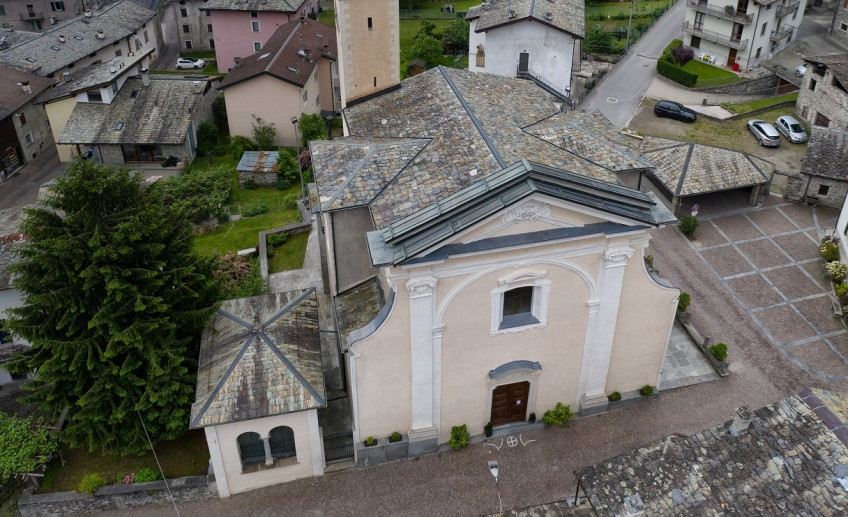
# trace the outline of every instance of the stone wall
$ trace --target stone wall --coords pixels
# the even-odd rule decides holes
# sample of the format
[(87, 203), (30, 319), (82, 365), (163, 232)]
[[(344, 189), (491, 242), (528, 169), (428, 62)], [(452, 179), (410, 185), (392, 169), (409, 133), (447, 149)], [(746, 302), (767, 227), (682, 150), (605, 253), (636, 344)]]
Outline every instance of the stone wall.
[(778, 76), (774, 75), (768, 75), (768, 76), (718, 87), (694, 88), (693, 91), (699, 92), (721, 94), (744, 95), (755, 94), (767, 96), (766, 91), (770, 89), (774, 90), (773, 94), (777, 94), (777, 88), (780, 80)]
[[(799, 193), (803, 196), (799, 201), (809, 203), (822, 205), (838, 209), (841, 209), (848, 193), (848, 182), (837, 180), (837, 179), (814, 176), (804, 175), (804, 181)], [(819, 193), (822, 186), (828, 187), (828, 193), (823, 195)]]
[(269, 273), (267, 251), (267, 235), (285, 232), (289, 233), (290, 235), (310, 231), (312, 222), (312, 215), (303, 200), (298, 200), (297, 203), (301, 218), (301, 222), (295, 223), (285, 226), (263, 231), (259, 233), (259, 246), (260, 268), (262, 277), (267, 280)]
[(242, 171), (238, 171), (240, 188), (245, 188), (246, 182), (249, 180), (253, 180), (255, 186), (269, 187), (273, 187), (277, 178), (277, 172), (264, 172)]
[(848, 47), (848, 30), (842, 30), (842, 24), (848, 25), (848, 9), (840, 7), (837, 10), (833, 23), (832, 28), (829, 35), (843, 46)]
[[(836, 86), (832, 85), (833, 75), (832, 70), (827, 70), (824, 77), (816, 72), (814, 66), (805, 76), (801, 87), (795, 109), (795, 115), (804, 122), (808, 127), (814, 125), (817, 114), (821, 114), (830, 120), (829, 127), (843, 128), (848, 126), (848, 95)], [(809, 90), (812, 80), (816, 81), (815, 90)]]
[[(51, 515), (62, 515), (70, 513), (85, 513), (110, 510), (121, 510), (150, 505), (171, 505), (171, 499), (164, 480), (152, 482), (104, 486), (93, 495), (87, 493), (65, 492), (33, 495), (31, 488), (25, 490), (18, 502), (18, 508), (21, 516), (28, 517)], [(207, 476), (193, 476), (167, 480), (171, 495), (176, 503), (201, 500), (217, 497), (217, 489), (214, 482), (210, 482)]]

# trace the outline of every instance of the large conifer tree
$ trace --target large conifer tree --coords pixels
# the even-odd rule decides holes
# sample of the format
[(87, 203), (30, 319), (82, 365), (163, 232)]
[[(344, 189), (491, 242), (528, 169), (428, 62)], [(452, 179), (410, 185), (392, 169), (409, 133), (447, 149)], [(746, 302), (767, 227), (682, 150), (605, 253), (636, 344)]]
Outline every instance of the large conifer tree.
[(174, 438), (187, 429), (190, 404), (194, 398), (197, 349), (201, 329), (212, 315), (219, 290), (212, 279), (210, 262), (199, 257), (193, 250), (191, 225), (174, 214), (163, 204), (162, 185), (148, 185), (130, 170), (97, 165), (91, 160), (76, 160), (69, 167), (67, 174), (56, 179), (51, 198), (43, 206), (27, 209), (22, 231), (28, 238), (11, 270), (19, 275), (13, 284), (23, 292), (24, 307), (12, 310), (7, 325), (33, 346), (12, 365), (16, 371), (36, 370), (36, 377), (26, 386), (32, 390), (28, 400), (55, 414), (69, 407), (68, 424), (60, 437), (71, 445), (126, 454), (149, 450), (142, 426), (142, 419), (153, 441)]

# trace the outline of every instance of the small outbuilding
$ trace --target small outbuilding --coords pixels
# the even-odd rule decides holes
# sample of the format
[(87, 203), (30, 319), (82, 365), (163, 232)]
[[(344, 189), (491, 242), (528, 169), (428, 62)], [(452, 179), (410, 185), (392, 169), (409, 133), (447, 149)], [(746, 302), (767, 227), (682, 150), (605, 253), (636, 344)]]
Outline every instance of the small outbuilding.
[(278, 151), (245, 151), (237, 167), (237, 171), (239, 176), (239, 182), (243, 185), (250, 181), (256, 186), (273, 186), (277, 178), (278, 172), (278, 161), (279, 155)]
[(195, 402), (191, 411), (191, 428), (204, 428), (210, 453), (219, 495), (223, 497), (300, 478), (322, 475), (325, 467), (324, 452), (316, 409), (326, 407), (326, 401), (318, 322), (318, 304), (315, 288), (225, 301), (202, 336)]

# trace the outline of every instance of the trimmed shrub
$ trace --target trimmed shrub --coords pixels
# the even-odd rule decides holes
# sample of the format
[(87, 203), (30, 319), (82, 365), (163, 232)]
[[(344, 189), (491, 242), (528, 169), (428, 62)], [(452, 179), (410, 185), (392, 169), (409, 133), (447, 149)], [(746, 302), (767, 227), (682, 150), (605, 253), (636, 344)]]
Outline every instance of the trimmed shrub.
[(373, 446), (377, 444), (377, 440), (372, 436), (370, 436), (366, 438), (365, 443), (366, 446)]
[(677, 309), (679, 312), (683, 312), (687, 309), (691, 302), (691, 297), (689, 293), (685, 292), (681, 292), (679, 296), (678, 306)]
[(830, 276), (832, 282), (836, 284), (841, 283), (846, 277), (846, 272), (848, 272), (846, 265), (837, 261), (827, 262), (826, 267), (827, 271)]
[(836, 284), (834, 288), (835, 288), (836, 295), (841, 298), (845, 297), (848, 292), (848, 284), (844, 283), (840, 283)]
[(231, 137), (228, 150), (228, 154), (235, 159), (240, 160), (245, 151), (252, 151), (257, 149), (255, 145), (248, 137), (238, 136)]
[(719, 342), (709, 347), (709, 351), (716, 359), (720, 361), (724, 361), (727, 357), (728, 353), (726, 344)]
[(688, 87), (692, 87), (697, 83), (698, 76), (682, 69), (680, 66), (673, 62), (670, 62), (666, 59), (660, 58), (657, 62), (657, 72), (661, 75), (670, 79), (675, 82)]
[(451, 437), (448, 443), (452, 449), (457, 450), (470, 444), (470, 435), (465, 424), (459, 426), (453, 426), (451, 430)]
[(694, 234), (699, 224), (697, 218), (690, 215), (680, 217), (680, 228), (683, 234), (690, 238)]
[(133, 483), (151, 482), (163, 479), (159, 472), (147, 467), (145, 467), (138, 470), (135, 475)]
[(616, 391), (615, 391), (608, 396), (609, 401), (613, 402), (621, 400), (621, 396), (620, 392)]
[(273, 234), (267, 235), (266, 240), (268, 246), (278, 246), (284, 244), (288, 240), (289, 236), (287, 232), (280, 232)]
[(85, 476), (81, 481), (78, 491), (93, 494), (100, 488), (108, 484), (107, 480), (103, 476), (98, 473), (94, 473)]
[(396, 431), (391, 434), (389, 438), (389, 442), (392, 443), (398, 442), (402, 440), (402, 434)]
[(242, 212), (242, 217), (251, 217), (259, 215), (266, 213), (270, 211), (269, 207), (263, 203), (258, 203), (249, 207)]
[(644, 396), (649, 396), (653, 394), (654, 393), (654, 389), (651, 385), (646, 385), (639, 389), (641, 395)]
[(291, 193), (293, 194), (288, 194), (284, 195), (281, 199), (281, 204), (284, 210), (298, 210), (297, 201), (299, 197), (297, 194)]
[(543, 416), (543, 420), (546, 424), (562, 426), (566, 425), (569, 420), (573, 418), (576, 414), (571, 411), (570, 406), (564, 405), (562, 403), (558, 402), (553, 410), (547, 410)]

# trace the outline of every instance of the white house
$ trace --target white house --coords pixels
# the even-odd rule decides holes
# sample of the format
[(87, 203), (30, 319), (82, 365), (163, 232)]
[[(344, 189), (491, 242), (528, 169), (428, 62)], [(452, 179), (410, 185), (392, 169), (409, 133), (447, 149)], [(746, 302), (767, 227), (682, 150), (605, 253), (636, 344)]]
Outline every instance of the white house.
[(562, 100), (568, 99), (570, 95), (572, 68), (580, 59), (580, 41), (585, 37), (584, 2), (571, 0), (541, 1), (524, 0), (512, 1), (493, 0), (469, 9), (466, 18), (470, 23), (469, 52), (469, 70), (489, 73), (506, 77), (517, 77), (534, 80), (544, 89)]

